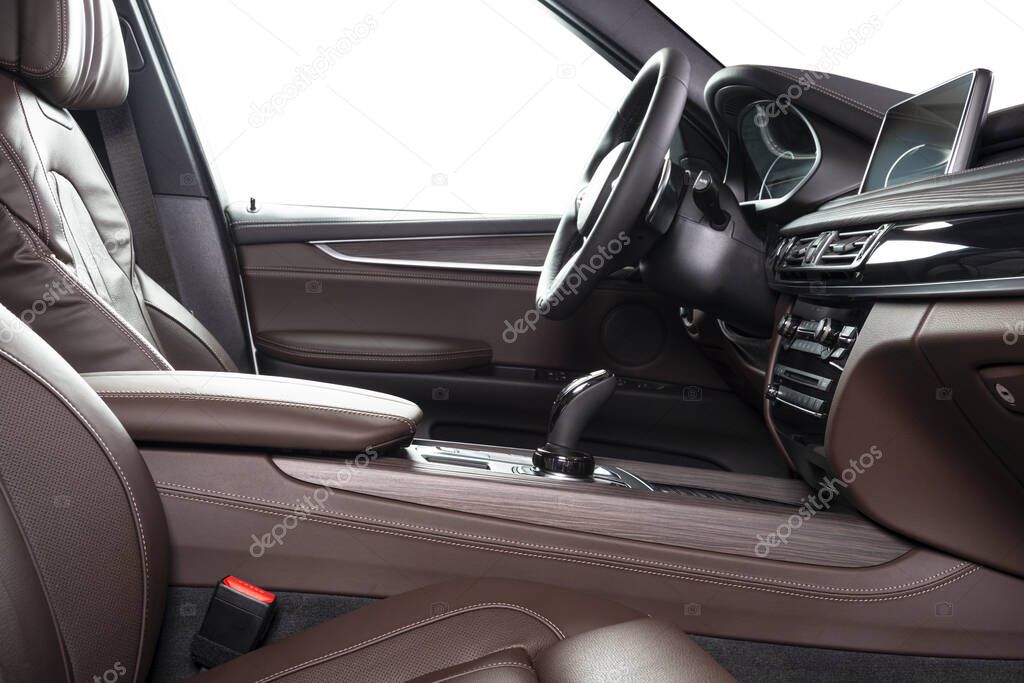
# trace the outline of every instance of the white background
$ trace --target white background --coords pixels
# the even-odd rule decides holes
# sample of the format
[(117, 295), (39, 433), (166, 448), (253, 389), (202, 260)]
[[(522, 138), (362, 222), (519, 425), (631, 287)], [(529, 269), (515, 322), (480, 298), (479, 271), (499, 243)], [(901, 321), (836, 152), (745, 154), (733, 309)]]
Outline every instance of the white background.
[(882, 27), (833, 68), (833, 73), (915, 94), (975, 68), (988, 68), (995, 74), (991, 110), (1024, 103), (1024, 79), (1020, 75), (1024, 50), (1024, 3), (1016, 0), (845, 0), (841, 2), (814, 0), (777, 0), (769, 3), (750, 0), (720, 0), (699, 4), (686, 0), (653, 0), (656, 5), (725, 65), (762, 64), (806, 69), (817, 63), (828, 50), (838, 48), (851, 32), (876, 17)]
[[(208, 159), (231, 201), (244, 201), (251, 195), (264, 202), (491, 213), (561, 214), (577, 190), (581, 173), (629, 81), (582, 42), (535, 0), (150, 0)], [(331, 65), (269, 117), (253, 116), (253, 108), (281, 96), (303, 67), (314, 67), (320, 50), (369, 25), (376, 26)]]

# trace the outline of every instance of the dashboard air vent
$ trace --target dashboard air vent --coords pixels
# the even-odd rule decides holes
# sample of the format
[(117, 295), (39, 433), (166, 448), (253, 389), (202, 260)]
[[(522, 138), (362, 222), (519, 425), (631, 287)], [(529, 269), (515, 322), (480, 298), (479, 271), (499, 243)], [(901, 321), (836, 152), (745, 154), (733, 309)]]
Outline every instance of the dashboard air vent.
[(802, 279), (809, 275), (849, 274), (859, 268), (879, 241), (882, 235), (889, 226), (883, 225), (876, 228), (826, 231), (820, 234), (791, 238), (780, 245), (775, 265), (776, 271), (782, 276), (789, 276)]
[(870, 230), (848, 231), (849, 232), (838, 231), (825, 247), (819, 257), (819, 264), (831, 266), (853, 266), (859, 263), (862, 259), (869, 241), (876, 233), (878, 229)]

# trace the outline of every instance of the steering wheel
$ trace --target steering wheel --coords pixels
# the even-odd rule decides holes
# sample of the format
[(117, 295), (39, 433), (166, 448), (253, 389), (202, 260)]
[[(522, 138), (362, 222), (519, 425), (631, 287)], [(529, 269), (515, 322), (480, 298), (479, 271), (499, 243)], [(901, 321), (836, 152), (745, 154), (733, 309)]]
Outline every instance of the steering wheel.
[(635, 241), (635, 229), (642, 216), (653, 212), (670, 172), (668, 151), (682, 116), (687, 96), (690, 66), (686, 56), (674, 48), (663, 48), (654, 54), (641, 69), (608, 126), (584, 173), (583, 186), (558, 225), (547, 254), (537, 287), (537, 311), (546, 318), (560, 320), (572, 314), (603, 279), (622, 267), (629, 245)]

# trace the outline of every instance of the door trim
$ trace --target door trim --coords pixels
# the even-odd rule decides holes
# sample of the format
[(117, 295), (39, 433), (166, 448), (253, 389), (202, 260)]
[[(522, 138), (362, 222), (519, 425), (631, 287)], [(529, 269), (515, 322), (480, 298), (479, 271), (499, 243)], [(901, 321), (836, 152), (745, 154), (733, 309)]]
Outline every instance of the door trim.
[(413, 242), (494, 239), (517, 237), (540, 237), (550, 239), (550, 233), (532, 232), (515, 234), (459, 235), (446, 235), (365, 239), (317, 240), (308, 242), (333, 259), (346, 262), (393, 266), (409, 266), (438, 269), (509, 272), (531, 275), (540, 273), (543, 267), (521, 264), (497, 264), (493, 263), (412, 258), (398, 258), (359, 256), (345, 253), (341, 250), (345, 244), (364, 244), (406, 242)]

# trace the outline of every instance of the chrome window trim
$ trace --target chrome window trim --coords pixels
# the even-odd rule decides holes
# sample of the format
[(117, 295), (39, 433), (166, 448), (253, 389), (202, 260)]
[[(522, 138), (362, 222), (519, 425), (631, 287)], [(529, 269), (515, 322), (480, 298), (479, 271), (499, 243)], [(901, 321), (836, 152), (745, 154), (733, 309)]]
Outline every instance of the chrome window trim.
[(533, 275), (541, 273), (543, 267), (511, 264), (490, 264), (454, 261), (446, 261), (353, 256), (342, 252), (336, 247), (343, 244), (406, 241), (447, 240), (516, 237), (543, 237), (552, 238), (552, 233), (519, 233), (468, 235), (451, 235), (400, 237), (363, 238), (335, 240), (321, 240), (308, 242), (333, 259), (344, 262), (391, 266), (514, 273)]

